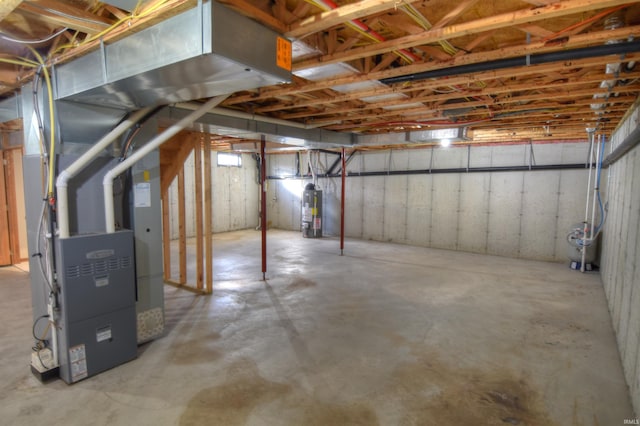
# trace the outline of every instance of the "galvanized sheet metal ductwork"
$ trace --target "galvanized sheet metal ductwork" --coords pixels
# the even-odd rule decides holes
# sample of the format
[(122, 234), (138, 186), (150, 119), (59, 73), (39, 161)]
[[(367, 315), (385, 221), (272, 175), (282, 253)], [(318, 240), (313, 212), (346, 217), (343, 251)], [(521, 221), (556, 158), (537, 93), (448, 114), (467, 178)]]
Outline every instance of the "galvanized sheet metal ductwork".
[(20, 98), (18, 96), (14, 96), (0, 101), (0, 123), (10, 121), (22, 117)]
[(79, 102), (128, 109), (200, 99), (233, 92), (291, 81), (290, 63), (284, 55), (290, 55), (290, 41), (280, 37), (277, 33), (246, 17), (214, 1), (192, 9), (100, 49), (55, 69), (55, 96), (57, 100), (71, 100)]
[[(215, 112), (219, 109), (214, 109), (209, 113), (204, 115), (195, 121), (189, 128), (193, 130), (212, 134), (225, 135), (238, 138), (259, 140), (263, 134), (267, 141), (301, 147), (318, 148), (327, 148), (354, 145), (355, 135), (350, 133), (337, 132), (320, 128), (301, 128), (283, 123), (265, 122), (257, 119), (245, 118), (238, 116), (220, 115)], [(163, 125), (168, 125), (185, 117), (193, 108), (188, 105), (178, 105), (174, 107), (170, 107), (157, 116)]]

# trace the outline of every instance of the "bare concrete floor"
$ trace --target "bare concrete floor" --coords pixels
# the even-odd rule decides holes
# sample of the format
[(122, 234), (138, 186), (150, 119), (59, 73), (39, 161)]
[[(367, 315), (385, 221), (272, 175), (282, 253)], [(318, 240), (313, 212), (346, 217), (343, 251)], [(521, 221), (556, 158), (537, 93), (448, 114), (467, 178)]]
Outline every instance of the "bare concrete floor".
[(340, 256), (336, 239), (308, 240), (292, 232), (269, 231), (269, 270), (266, 282), (261, 281), (259, 233), (253, 230), (216, 235), (214, 295), (201, 297), (173, 287), (166, 287), (167, 336), (140, 347), (138, 359), (71, 386), (59, 380), (43, 385), (31, 376), (28, 367), (31, 339), (30, 295), (27, 274), (13, 267), (0, 268), (0, 423), (10, 425), (58, 424), (125, 425), (530, 425), (611, 426), (633, 418), (599, 275), (576, 273), (564, 265), (361, 241), (347, 241), (345, 256)]

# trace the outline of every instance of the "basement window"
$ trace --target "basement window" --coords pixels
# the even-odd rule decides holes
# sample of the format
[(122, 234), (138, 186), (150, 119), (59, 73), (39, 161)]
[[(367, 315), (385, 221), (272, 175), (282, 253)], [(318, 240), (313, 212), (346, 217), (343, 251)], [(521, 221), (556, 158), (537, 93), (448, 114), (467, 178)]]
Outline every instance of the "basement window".
[(234, 153), (218, 152), (217, 155), (217, 166), (239, 167), (243, 166), (242, 165), (242, 158), (241, 154)]

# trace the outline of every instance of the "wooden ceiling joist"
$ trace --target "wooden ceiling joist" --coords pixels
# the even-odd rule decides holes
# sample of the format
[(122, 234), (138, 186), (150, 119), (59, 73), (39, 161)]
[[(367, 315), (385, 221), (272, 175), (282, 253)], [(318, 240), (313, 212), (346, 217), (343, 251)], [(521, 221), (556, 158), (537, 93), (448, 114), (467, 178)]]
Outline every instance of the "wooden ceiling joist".
[(7, 16), (13, 12), (22, 2), (24, 0), (4, 0), (0, 2), (0, 21), (4, 20)]
[[(545, 47), (544, 43), (532, 43), (480, 53), (457, 56), (444, 61), (435, 61), (379, 71), (375, 71), (367, 74), (357, 75), (349, 75), (295, 85), (283, 86), (261, 91), (261, 94), (238, 95), (227, 100), (224, 105), (232, 105), (249, 101), (257, 101), (273, 97), (282, 96), (309, 91), (321, 90), (335, 86), (356, 83), (361, 81), (376, 80), (395, 77), (408, 74), (424, 72), (443, 68), (474, 64), (511, 57), (523, 56), (534, 53), (544, 53), (557, 50), (558, 46), (550, 47)], [(623, 39), (629, 37), (640, 38), (640, 25), (574, 36), (564, 41), (562, 48), (565, 49), (582, 47), (593, 44), (605, 44), (608, 40)]]
[[(433, 125), (465, 125), (478, 141), (541, 140), (571, 140), (584, 139), (584, 125), (596, 125), (607, 131), (615, 127), (640, 94), (640, 52), (575, 59), (573, 49), (594, 48), (592, 55), (603, 55), (602, 46), (617, 41), (640, 40), (640, 1), (600, 0), (533, 0), (484, 2), (477, 0), (331, 0), (222, 0), (218, 0), (242, 14), (296, 41), (294, 72), (290, 83), (252, 89), (233, 94), (221, 106), (248, 113), (336, 131), (371, 133), (397, 132), (421, 127), (427, 121)], [(112, 5), (88, 0), (6, 0), (0, 3), (0, 28), (5, 37), (33, 40), (43, 39), (63, 28), (71, 28), (59, 37), (36, 45), (50, 65), (63, 63), (125, 37), (200, 4), (197, 0), (148, 0), (135, 14)], [(31, 56), (22, 43), (2, 43), (0, 51), (0, 87), (0, 97), (7, 97), (35, 75), (33, 69), (15, 65), (15, 58)], [(233, 146), (248, 146), (247, 141), (222, 134), (206, 139), (213, 149), (233, 150)], [(535, 55), (566, 52), (550, 62), (533, 65), (525, 59), (538, 59)], [(612, 81), (611, 97), (605, 101), (592, 96), (608, 92), (602, 88), (605, 80)], [(598, 112), (594, 111), (593, 104), (604, 105)], [(406, 76), (416, 79), (389, 80)], [(516, 59), (509, 64), (502, 59)]]
[(349, 21), (387, 10), (396, 8), (400, 2), (397, 0), (362, 0), (347, 5), (306, 18), (296, 23), (292, 24), (289, 30), (285, 35), (291, 38), (301, 38), (316, 32), (322, 31)]
[(419, 45), (429, 44), (458, 37), (525, 24), (536, 22), (591, 10), (596, 2), (599, 8), (605, 8), (627, 4), (629, 0), (565, 0), (551, 5), (517, 11), (512, 13), (504, 13), (490, 17), (430, 30), (423, 33), (411, 35), (352, 49), (346, 52), (330, 54), (317, 58), (303, 61), (294, 64), (294, 70), (301, 70), (323, 65), (345, 62), (400, 49), (407, 49)]
[(39, 0), (38, 2), (26, 1), (21, 2), (17, 9), (35, 15), (40, 19), (56, 26), (64, 27), (89, 34), (96, 34), (108, 28), (113, 22), (84, 10), (56, 0)]

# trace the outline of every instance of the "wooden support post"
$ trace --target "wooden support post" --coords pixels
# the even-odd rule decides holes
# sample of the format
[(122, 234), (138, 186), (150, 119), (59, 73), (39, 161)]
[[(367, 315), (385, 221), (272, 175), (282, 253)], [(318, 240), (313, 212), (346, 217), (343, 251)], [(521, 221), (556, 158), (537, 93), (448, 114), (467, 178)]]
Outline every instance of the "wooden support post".
[(178, 200), (179, 222), (179, 262), (180, 268), (179, 283), (185, 285), (187, 280), (186, 235), (186, 223), (185, 200), (184, 166), (178, 174)]
[(260, 162), (261, 188), (261, 220), (262, 242), (262, 268), (263, 280), (266, 280), (267, 263), (266, 258), (267, 243), (266, 239), (267, 235), (267, 217), (266, 210), (267, 206), (266, 201), (267, 190), (266, 183), (266, 164), (265, 147), (266, 143), (264, 134), (261, 135), (260, 154), (261, 164)]
[(202, 290), (203, 286), (203, 262), (204, 258), (203, 247), (204, 238), (205, 238), (203, 231), (203, 193), (202, 182), (203, 178), (202, 171), (202, 142), (200, 137), (199, 139), (193, 141), (194, 149), (194, 161), (195, 197), (196, 221), (196, 285), (197, 289)]
[(161, 199), (162, 203), (162, 213), (163, 257), (163, 267), (164, 281), (168, 281), (171, 280), (171, 249), (170, 226), (169, 197), (168, 192), (168, 188), (163, 188)]
[[(9, 239), (10, 241), (11, 263), (14, 264), (20, 263), (20, 244), (19, 225), (17, 213), (17, 199), (16, 174), (15, 165), (16, 161), (21, 161), (21, 152), (17, 148), (4, 151), (5, 172), (6, 198), (8, 209)], [(14, 156), (15, 152), (19, 154), (19, 157)]]
[(5, 179), (3, 151), (0, 151), (0, 266), (11, 264), (11, 257), (10, 253), (11, 249), (10, 240), (7, 199)]
[(204, 158), (204, 218), (205, 224), (204, 229), (205, 245), (206, 267), (206, 293), (212, 293), (213, 277), (213, 253), (212, 240), (213, 236), (212, 227), (212, 192), (211, 188), (212, 184), (211, 179), (211, 143), (209, 139), (205, 137), (203, 154)]

